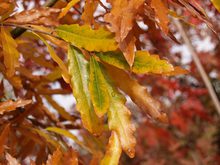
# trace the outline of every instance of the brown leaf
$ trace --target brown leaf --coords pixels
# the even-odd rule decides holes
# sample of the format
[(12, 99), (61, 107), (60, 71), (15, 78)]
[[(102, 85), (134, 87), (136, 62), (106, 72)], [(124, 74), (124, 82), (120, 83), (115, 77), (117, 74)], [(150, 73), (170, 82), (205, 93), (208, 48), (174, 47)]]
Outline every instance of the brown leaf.
[(62, 153), (58, 147), (57, 150), (54, 152), (52, 153), (54, 154), (49, 156), (47, 161), (46, 164), (47, 165), (59, 165), (59, 163), (62, 157)]
[(10, 124), (7, 124), (2, 131), (0, 137), (0, 155), (2, 155), (4, 151), (5, 147), (4, 149), (4, 145), (6, 142), (7, 141), (10, 130)]
[(158, 18), (159, 22), (159, 24), (161, 28), (164, 32), (166, 34), (168, 34), (169, 31), (168, 26), (169, 21), (168, 16), (168, 12), (169, 12), (167, 7), (164, 1), (162, 0), (152, 0), (151, 3), (152, 8), (155, 10), (156, 16)]
[(110, 31), (115, 33), (116, 35), (116, 40), (119, 44), (119, 46), (123, 53), (126, 59), (130, 66), (132, 66), (134, 61), (134, 57), (135, 39), (133, 35), (133, 33), (128, 33), (132, 30), (136, 16), (139, 11), (138, 9), (139, 9), (144, 2), (144, 0), (129, 0), (131, 1), (123, 0), (120, 0), (116, 1), (112, 1), (112, 9), (110, 13), (106, 14), (104, 18), (106, 22), (110, 23), (111, 26), (109, 26)]
[(133, 102), (138, 106), (145, 112), (155, 119), (165, 123), (169, 122), (168, 121), (167, 116), (165, 113), (161, 111), (160, 103), (153, 98), (151, 96), (147, 91), (147, 89), (143, 86), (142, 86), (135, 80), (130, 77), (127, 73), (122, 70), (115, 67), (110, 67), (106, 65), (109, 73), (111, 77), (119, 88), (129, 95)]
[(89, 24), (91, 25), (95, 23), (95, 21), (93, 15), (97, 7), (98, 3), (96, 0), (86, 0), (85, 3), (84, 10), (82, 14), (81, 18), (84, 22), (85, 24)]
[(12, 111), (16, 109), (17, 107), (21, 107), (31, 103), (33, 101), (29, 100), (21, 100), (21, 99), (16, 101), (8, 100), (4, 102), (0, 103), (0, 114), (2, 114), (7, 111), (8, 113), (8, 111)]
[(52, 26), (56, 26), (59, 24), (57, 20), (58, 15), (60, 11), (60, 9), (51, 8), (41, 7), (42, 8), (37, 8), (29, 10), (26, 10), (14, 15), (6, 20), (7, 23), (25, 24), (31, 23), (32, 24), (39, 25)]

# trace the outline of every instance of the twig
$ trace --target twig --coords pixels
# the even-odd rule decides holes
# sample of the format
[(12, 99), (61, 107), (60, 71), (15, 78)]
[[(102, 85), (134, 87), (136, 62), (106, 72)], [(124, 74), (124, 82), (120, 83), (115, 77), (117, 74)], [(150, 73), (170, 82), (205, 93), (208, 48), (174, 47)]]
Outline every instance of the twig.
[(0, 25), (3, 26), (9, 26), (18, 27), (15, 29), (24, 29), (24, 31), (28, 30), (39, 33), (51, 36), (61, 40), (63, 40), (63, 39), (55, 35), (54, 34), (39, 30), (31, 28), (31, 26), (30, 25), (24, 26), (26, 25), (21, 25), (9, 23), (1, 23)]
[[(16, 28), (11, 31), (11, 34), (14, 39), (18, 37), (26, 31), (26, 29), (19, 27)], [(47, 7), (51, 7), (59, 0), (47, 0), (45, 4), (42, 6)]]
[(181, 35), (192, 56), (194, 62), (207, 88), (210, 96), (219, 115), (220, 115), (220, 104), (217, 96), (212, 85), (206, 72), (199, 59), (195, 49), (194, 49), (192, 44), (183, 27), (180, 21), (176, 19), (173, 19), (173, 21)]

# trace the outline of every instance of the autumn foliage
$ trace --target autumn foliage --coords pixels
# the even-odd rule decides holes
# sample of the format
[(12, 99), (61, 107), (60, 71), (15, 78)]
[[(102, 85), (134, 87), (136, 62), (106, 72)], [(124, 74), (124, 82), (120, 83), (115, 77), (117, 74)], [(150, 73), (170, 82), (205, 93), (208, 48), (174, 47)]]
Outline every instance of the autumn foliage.
[(215, 107), (198, 69), (189, 56), (186, 63), (182, 62), (185, 57), (181, 52), (186, 53), (188, 49), (181, 32), (182, 29), (188, 33), (189, 40), (194, 41), (206, 40), (212, 47), (205, 44), (199, 48), (197, 43), (192, 43), (202, 64), (209, 76), (218, 96), (220, 92), (220, 62), (219, 58), (220, 48), (219, 36), (220, 32), (220, 0), (214, 0), (150, 0), (49, 0), (45, 1), (33, 0), (0, 0), (0, 164), (16, 165), (21, 164), (70, 165), (85, 164), (95, 165), (140, 164), (153, 165), (180, 164), (187, 165), (194, 164), (209, 165), (220, 164), (220, 132), (219, 117)]

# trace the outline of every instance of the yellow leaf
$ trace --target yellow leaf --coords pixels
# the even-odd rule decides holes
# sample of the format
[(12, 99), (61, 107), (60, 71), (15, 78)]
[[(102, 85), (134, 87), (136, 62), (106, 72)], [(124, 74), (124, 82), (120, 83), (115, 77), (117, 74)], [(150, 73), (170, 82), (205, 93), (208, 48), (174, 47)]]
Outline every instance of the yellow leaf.
[(72, 7), (81, 0), (71, 0), (67, 5), (66, 7), (62, 9), (61, 13), (59, 14), (58, 19), (60, 19), (65, 16), (70, 9)]
[(130, 68), (122, 54), (123, 53), (117, 52), (113, 52), (97, 53), (97, 56), (103, 61), (118, 68), (131, 71), (135, 73), (141, 74), (150, 73), (157, 74), (161, 74), (165, 75), (175, 70), (174, 69), (174, 68), (168, 61), (159, 59), (159, 56), (155, 55), (150, 55), (149, 52), (145, 51), (137, 51), (135, 57), (134, 63), (132, 68)]
[(89, 26), (88, 25), (80, 26), (78, 24), (74, 24), (72, 25), (62, 25), (58, 27), (57, 27), (56, 31), (59, 36), (66, 41), (79, 48), (84, 48), (89, 51), (112, 51), (117, 49), (117, 47), (113, 34), (109, 32), (103, 28), (99, 28), (98, 30), (94, 30)]
[(211, 1), (217, 10), (220, 12), (220, 0), (211, 0)]
[(131, 123), (130, 118), (131, 114), (130, 112), (125, 105), (126, 100), (123, 95), (122, 95), (114, 88), (109, 79), (108, 80), (108, 90), (111, 97), (110, 106), (108, 113), (108, 121), (109, 129), (115, 131), (117, 134), (120, 140), (120, 145), (121, 143), (122, 148), (127, 154), (129, 157), (133, 158), (135, 154), (135, 150), (136, 140), (134, 136), (135, 126)]
[(73, 93), (76, 99), (77, 104), (76, 105), (78, 111), (80, 112), (82, 120), (84, 127), (92, 133), (95, 134), (99, 134), (101, 133), (103, 128), (102, 127), (101, 121), (95, 113), (91, 102), (88, 86), (89, 82), (89, 65), (88, 61), (84, 58), (83, 54), (78, 49), (73, 47), (74, 46), (69, 46), (68, 52), (69, 68), (69, 72), (71, 76), (71, 86), (73, 90)]
[(109, 73), (111, 77), (119, 88), (127, 94), (128, 94), (134, 103), (138, 106), (145, 112), (155, 119), (165, 123), (169, 122), (165, 113), (161, 111), (160, 103), (151, 97), (151, 96), (147, 91), (147, 89), (143, 86), (142, 86), (135, 80), (130, 77), (127, 73), (120, 69), (115, 68), (117, 67), (107, 66), (108, 73)]
[(112, 131), (111, 136), (109, 139), (109, 144), (108, 142), (107, 150), (104, 157), (101, 162), (100, 165), (118, 165), (119, 163), (120, 156), (122, 151), (120, 141), (118, 136), (116, 132)]
[(91, 153), (93, 153), (93, 151), (85, 145), (80, 141), (79, 141), (77, 137), (68, 131), (60, 128), (54, 127), (49, 127), (45, 130), (51, 131), (64, 136), (70, 138), (80, 146), (84, 149)]
[(15, 73), (15, 68), (19, 66), (18, 57), (19, 59), (19, 53), (16, 48), (17, 48), (17, 45), (15, 41), (11, 36), (9, 31), (3, 27), (1, 27), (1, 32), (0, 37), (2, 44), (3, 53), (4, 57), (4, 64), (6, 68), (6, 74), (8, 77), (12, 77)]
[(103, 75), (100, 65), (95, 59), (93, 56), (90, 59), (90, 70), (89, 85), (89, 89), (91, 97), (91, 98), (94, 108), (95, 111), (98, 116), (101, 117), (106, 113), (109, 107), (110, 101), (108, 92), (107, 87), (107, 83)]
[(43, 42), (47, 47), (50, 54), (52, 58), (58, 65), (62, 70), (62, 74), (63, 78), (67, 84), (68, 83), (70, 82), (70, 77), (68, 73), (67, 67), (66, 66), (63, 62), (55, 52), (53, 49), (47, 42), (44, 38), (39, 35), (35, 33), (34, 33), (37, 37), (43, 41)]
[(162, 74), (168, 72), (170, 72), (174, 70), (173, 66), (170, 64), (165, 60), (161, 60), (160, 61), (159, 56), (155, 55), (150, 55), (149, 52), (145, 51), (138, 51), (136, 52), (135, 61), (132, 70), (133, 72), (141, 74), (142, 73), (151, 73)]

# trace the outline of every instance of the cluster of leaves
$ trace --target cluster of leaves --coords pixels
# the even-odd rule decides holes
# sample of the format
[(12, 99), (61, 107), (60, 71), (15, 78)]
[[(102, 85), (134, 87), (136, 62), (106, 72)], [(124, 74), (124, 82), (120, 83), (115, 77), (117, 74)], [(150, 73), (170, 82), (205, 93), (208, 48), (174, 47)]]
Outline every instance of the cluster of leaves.
[[(190, 24), (194, 22), (181, 15), (178, 10), (189, 13), (193, 18), (206, 23), (212, 30), (216, 32), (199, 3), (195, 1), (175, 0), (166, 1), (162, 0), (110, 0), (106, 2), (95, 0), (73, 0), (69, 2), (48, 0), (42, 8), (37, 0), (22, 0), (20, 5), (25, 9), (21, 12), (16, 11), (16, 1), (10, 0), (0, 0), (0, 21), (1, 25), (0, 38), (0, 99), (0, 121), (1, 125), (0, 144), (0, 162), (12, 164), (26, 163), (33, 164), (94, 164), (111, 165), (118, 164), (123, 150), (132, 159), (135, 155), (135, 147), (136, 143), (135, 132), (135, 126), (131, 119), (131, 113), (125, 104), (127, 96), (146, 114), (153, 120), (164, 123), (169, 122), (166, 113), (161, 110), (160, 103), (152, 97), (144, 85), (139, 84), (138, 77), (144, 75), (153, 76), (172, 76), (186, 74), (186, 70), (171, 64), (168, 60), (162, 59), (153, 51), (149, 51), (147, 41), (151, 41), (163, 55), (170, 53), (159, 44), (158, 40), (163, 42), (162, 34), (178, 43), (172, 31), (169, 27), (172, 19), (180, 19)], [(52, 97), (57, 94), (65, 95), (73, 93), (76, 100), (76, 106), (69, 111), (64, 108)], [(171, 117), (171, 123), (180, 127), (182, 132), (188, 130), (176, 111)], [(210, 120), (202, 109), (198, 109), (197, 115), (205, 120)], [(191, 99), (181, 107), (184, 111), (186, 106), (193, 105)], [(166, 91), (166, 81), (159, 80)], [(219, 9), (219, 1), (213, 1), (214, 5)], [(67, 141), (64, 137), (72, 139), (76, 145)], [(187, 114), (186, 119), (192, 118), (192, 114)], [(34, 8), (30, 10), (30, 3), (34, 4)], [(48, 106), (54, 107), (54, 113)], [(77, 131), (77, 135), (73, 135), (72, 131)], [(55, 88), (57, 83), (60, 88)], [(70, 144), (75, 149), (69, 148)]]

